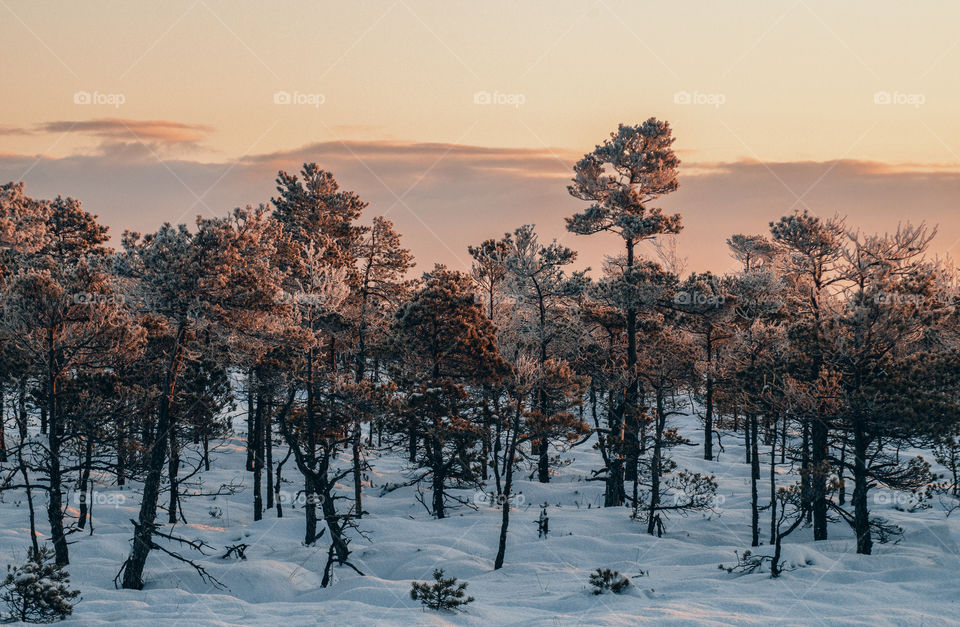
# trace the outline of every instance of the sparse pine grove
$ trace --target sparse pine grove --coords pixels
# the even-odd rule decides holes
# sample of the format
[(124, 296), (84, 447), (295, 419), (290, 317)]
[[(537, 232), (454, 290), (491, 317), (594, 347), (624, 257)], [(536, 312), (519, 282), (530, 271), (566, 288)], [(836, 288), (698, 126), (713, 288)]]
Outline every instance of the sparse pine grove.
[[(721, 567), (728, 573), (789, 577), (782, 553), (798, 529), (810, 529), (813, 545), (848, 527), (854, 552), (870, 556), (878, 544), (898, 539), (900, 527), (874, 512), (878, 493), (906, 508), (956, 510), (960, 461), (960, 331), (956, 268), (928, 253), (935, 228), (905, 223), (894, 233), (874, 234), (841, 218), (797, 211), (726, 241), (738, 268), (726, 274), (688, 273), (667, 242), (684, 228), (681, 216), (658, 208), (678, 187), (680, 168), (669, 123), (652, 118), (638, 125), (621, 125), (575, 165), (568, 191), (583, 207), (566, 219), (567, 243), (541, 241), (531, 224), (469, 247), (469, 273), (438, 265), (416, 274), (413, 258), (389, 219), (368, 216), (367, 203), (314, 162), (277, 177), (275, 198), (190, 225), (161, 225), (154, 233), (124, 233), (119, 250), (110, 249), (108, 230), (74, 198), (35, 199), (17, 181), (0, 186), (0, 508), (16, 507), (31, 544), (26, 565), (12, 564), (3, 597), (18, 620), (48, 620), (70, 615), (76, 594), (57, 578), (78, 545), (96, 541), (97, 486), (122, 487), (130, 500), (129, 547), (116, 563), (115, 585), (130, 591), (148, 589), (159, 557), (191, 567), (209, 585), (228, 590), (231, 578), (214, 574), (209, 557), (238, 563), (258, 553), (257, 539), (238, 538), (222, 549), (197, 538), (189, 525), (222, 520), (220, 502), (211, 502), (209, 521), (189, 519), (185, 501), (239, 494), (253, 506), (250, 521), (293, 516), (302, 521), (302, 560), (321, 561), (319, 587), (335, 586), (342, 577), (373, 575), (356, 553), (357, 543), (381, 540), (366, 533), (368, 496), (407, 487), (421, 513), (439, 520), (475, 514), (478, 495), (498, 509), (499, 532), (485, 546), (491, 571), (510, 564), (514, 524), (538, 525), (541, 539), (562, 537), (562, 513), (520, 509), (517, 481), (552, 482), (580, 449), (598, 453), (588, 480), (603, 490), (596, 507), (620, 510), (637, 535), (670, 536), (687, 516), (705, 518), (721, 529), (719, 480), (710, 467), (732, 441), (740, 442), (749, 477), (750, 515), (742, 550)], [(432, 610), (468, 609), (465, 585), (437, 568), (432, 583), (413, 582), (410, 596)], [(231, 483), (204, 485), (227, 441), (241, 446), (246, 460)], [(638, 585), (602, 564), (584, 563), (593, 591), (629, 594)], [(584, 238), (605, 242), (611, 254), (602, 268), (578, 269), (575, 245)], [(379, 462), (388, 457), (403, 459), (403, 483), (371, 485)], [(680, 465), (678, 452), (694, 449), (707, 462), (694, 470)], [(23, 587), (36, 570), (58, 594)], [(699, 429), (680, 432), (678, 419), (694, 415)]]

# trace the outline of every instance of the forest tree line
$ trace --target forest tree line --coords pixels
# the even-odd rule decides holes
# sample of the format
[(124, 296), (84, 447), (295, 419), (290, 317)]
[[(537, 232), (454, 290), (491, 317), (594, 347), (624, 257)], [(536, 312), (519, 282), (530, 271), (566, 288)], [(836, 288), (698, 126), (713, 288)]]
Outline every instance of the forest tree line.
[[(329, 543), (322, 585), (329, 585), (332, 565), (352, 567), (350, 543), (360, 531), (372, 453), (391, 450), (406, 457), (408, 483), (428, 513), (440, 519), (473, 504), (464, 490), (489, 490), (503, 513), (494, 567), (502, 567), (517, 477), (549, 483), (572, 447), (595, 446), (603, 462), (590, 477), (603, 486), (603, 506), (624, 508), (645, 533), (661, 535), (672, 517), (716, 509), (717, 477), (680, 468), (670, 455), (679, 446), (698, 445), (707, 461), (722, 453), (723, 437), (742, 440), (751, 479), (751, 544), (775, 543), (777, 568), (781, 541), (799, 525), (811, 524), (815, 540), (827, 540), (832, 524), (850, 525), (860, 554), (898, 531), (871, 511), (871, 489), (904, 491), (919, 505), (935, 494), (955, 499), (960, 461), (960, 351), (955, 268), (928, 253), (935, 229), (904, 224), (893, 234), (865, 235), (843, 221), (798, 210), (771, 223), (763, 234), (735, 234), (726, 242), (740, 269), (726, 274), (687, 273), (664, 237), (680, 233), (683, 220), (656, 205), (677, 188), (679, 167), (669, 123), (651, 119), (637, 126), (623, 125), (575, 165), (569, 192), (583, 207), (565, 221), (572, 235), (616, 237), (617, 247), (600, 270), (573, 270), (578, 252), (560, 243), (541, 241), (531, 224), (469, 247), (473, 265), (468, 273), (438, 265), (414, 278), (414, 260), (390, 220), (362, 221), (367, 204), (314, 162), (296, 174), (278, 173), (276, 197), (191, 226), (165, 224), (152, 234), (124, 233), (119, 250), (108, 247), (108, 230), (74, 198), (34, 199), (19, 182), (0, 186), (0, 493), (26, 493), (34, 550), (42, 533), (50, 539), (58, 565), (70, 563), (70, 544), (92, 526), (88, 497), (95, 482), (138, 486), (139, 511), (131, 523), (131, 549), (116, 578), (123, 588), (142, 589), (148, 555), (155, 550), (189, 563), (211, 580), (200, 563), (177, 551), (184, 543), (204, 547), (175, 534), (186, 498), (249, 488), (254, 518), (291, 515), (280, 495), (284, 482), (297, 481), (304, 495), (304, 544)], [(212, 489), (202, 483), (237, 412), (245, 418), (246, 471), (251, 480)], [(677, 416), (693, 411), (702, 427), (695, 442), (678, 432)], [(949, 471), (942, 477), (926, 458), (901, 454), (904, 448), (923, 448)]]

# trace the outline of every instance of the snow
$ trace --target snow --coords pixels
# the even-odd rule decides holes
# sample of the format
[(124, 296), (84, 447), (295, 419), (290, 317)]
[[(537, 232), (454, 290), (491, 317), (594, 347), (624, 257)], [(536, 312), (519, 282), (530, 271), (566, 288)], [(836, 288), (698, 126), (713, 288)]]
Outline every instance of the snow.
[[(94, 535), (72, 534), (70, 580), (83, 594), (66, 625), (312, 625), (316, 624), (425, 625), (525, 625), (728, 624), (960, 625), (960, 514), (946, 517), (940, 505), (914, 512), (897, 511), (895, 498), (871, 499), (874, 511), (905, 528), (899, 544), (876, 544), (874, 556), (857, 556), (851, 531), (841, 522), (831, 524), (829, 541), (813, 543), (811, 530), (802, 528), (785, 540), (784, 557), (790, 570), (774, 581), (766, 572), (737, 577), (717, 568), (735, 562), (734, 551), (749, 549), (749, 467), (743, 463), (743, 447), (727, 434), (718, 461), (704, 462), (700, 446), (673, 451), (681, 469), (714, 473), (719, 481), (718, 515), (668, 519), (664, 538), (649, 537), (625, 508), (602, 508), (602, 484), (585, 480), (600, 465), (598, 453), (585, 444), (563, 455), (573, 463), (560, 469), (549, 485), (535, 483), (526, 472), (519, 477), (504, 569), (492, 570), (501, 513), (479, 497), (481, 510), (460, 509), (446, 520), (433, 520), (416, 500), (412, 486), (382, 491), (404, 481), (404, 452), (388, 453), (373, 458), (372, 486), (364, 490), (366, 515), (360, 524), (366, 537), (353, 536), (353, 560), (366, 576), (338, 567), (332, 587), (320, 588), (327, 547), (325, 536), (313, 548), (302, 545), (303, 515), (299, 503), (286, 503), (283, 520), (270, 510), (262, 521), (252, 522), (251, 474), (243, 471), (243, 422), (236, 421), (236, 434), (218, 450), (212, 471), (203, 474), (205, 492), (239, 478), (247, 490), (231, 496), (186, 498), (184, 505), (190, 524), (177, 526), (179, 534), (204, 540), (219, 551), (201, 559), (202, 564), (229, 588), (223, 591), (202, 581), (191, 568), (153, 551), (147, 563), (144, 591), (116, 590), (112, 580), (127, 554), (139, 498), (134, 489), (98, 485), (94, 509)], [(477, 600), (460, 613), (425, 612), (409, 596), (411, 580), (428, 581), (435, 567), (470, 584), (466, 592)], [(29, 541), (26, 503), (21, 495), (7, 494), (0, 506), (0, 564), (22, 563)], [(593, 596), (587, 584), (589, 573), (599, 567), (615, 569), (633, 582), (625, 594)], [(221, 560), (226, 545), (247, 542), (247, 560)], [(538, 539), (536, 522), (543, 502), (548, 504), (550, 536)], [(681, 432), (695, 441), (700, 437), (692, 418), (681, 421)], [(284, 469), (285, 479), (298, 479), (290, 463)], [(768, 533), (768, 513), (761, 513), (762, 535)], [(765, 475), (760, 484), (762, 502), (769, 491)], [(283, 488), (294, 494), (300, 486), (292, 482)], [(459, 494), (474, 503), (472, 491)]]

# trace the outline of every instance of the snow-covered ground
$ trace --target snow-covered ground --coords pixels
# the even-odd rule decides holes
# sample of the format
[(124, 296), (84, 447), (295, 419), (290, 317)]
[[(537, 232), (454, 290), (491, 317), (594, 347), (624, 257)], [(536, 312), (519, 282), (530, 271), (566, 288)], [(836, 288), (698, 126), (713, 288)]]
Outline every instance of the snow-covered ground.
[[(154, 551), (147, 562), (145, 591), (115, 590), (112, 580), (127, 554), (137, 505), (136, 492), (98, 485), (93, 534), (71, 535), (71, 581), (84, 595), (67, 624), (266, 625), (553, 624), (789, 624), (935, 625), (960, 624), (960, 512), (948, 518), (935, 500), (932, 508), (911, 513), (894, 510), (895, 498), (873, 498), (876, 511), (902, 526), (905, 532), (899, 544), (876, 544), (874, 556), (857, 556), (850, 530), (841, 522), (830, 525), (830, 541), (813, 543), (810, 530), (801, 528), (785, 541), (785, 559), (798, 568), (773, 581), (766, 572), (736, 577), (717, 568), (735, 561), (734, 551), (749, 548), (749, 477), (742, 446), (727, 435), (718, 462), (703, 462), (700, 446), (673, 451), (680, 467), (713, 473), (719, 480), (718, 515), (671, 518), (664, 538), (649, 537), (625, 508), (602, 509), (602, 484), (585, 480), (600, 465), (598, 453), (585, 444), (565, 454), (573, 463), (560, 469), (549, 485), (520, 480), (518, 507), (512, 516), (505, 568), (492, 570), (501, 513), (490, 505), (457, 511), (447, 520), (433, 520), (415, 499), (413, 487), (380, 494), (382, 486), (404, 480), (402, 454), (375, 457), (364, 508), (371, 512), (360, 523), (366, 537), (353, 538), (354, 561), (366, 576), (340, 567), (330, 588), (319, 587), (328, 547), (324, 536), (314, 548), (302, 545), (303, 511), (287, 509), (282, 520), (269, 511), (261, 522), (252, 522), (251, 475), (245, 471), (241, 421), (235, 437), (223, 443), (211, 472), (204, 474), (204, 492), (241, 478), (247, 489), (233, 496), (186, 498), (184, 506), (190, 524), (177, 528), (183, 536), (202, 539), (218, 549), (241, 541), (249, 544), (246, 561), (220, 559), (220, 552), (199, 560), (228, 587), (223, 591), (203, 582), (192, 569)], [(470, 584), (468, 592), (477, 599), (462, 614), (424, 612), (409, 596), (411, 580), (429, 580), (435, 567)], [(0, 565), (22, 560), (29, 542), (25, 499), (8, 493), (0, 505)], [(589, 572), (607, 566), (633, 579), (625, 594), (594, 596), (587, 585)], [(540, 540), (535, 522), (547, 502), (551, 534)], [(699, 440), (693, 421), (687, 417), (685, 434)], [(284, 470), (285, 479), (298, 479), (291, 459)], [(293, 482), (283, 487), (292, 496), (300, 486)], [(768, 494), (764, 479), (760, 495)]]

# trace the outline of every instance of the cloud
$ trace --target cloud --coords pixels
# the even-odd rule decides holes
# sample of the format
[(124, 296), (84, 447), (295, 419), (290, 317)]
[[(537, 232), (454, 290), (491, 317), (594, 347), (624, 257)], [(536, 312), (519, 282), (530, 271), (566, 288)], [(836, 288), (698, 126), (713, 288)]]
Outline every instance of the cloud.
[[(0, 182), (25, 179), (28, 194), (36, 196), (72, 195), (109, 225), (115, 238), (125, 229), (154, 231), (163, 221), (190, 222), (198, 215), (221, 215), (233, 207), (269, 201), (274, 191), (277, 170), (298, 171), (303, 162), (315, 161), (333, 173), (344, 188), (354, 190), (370, 204), (365, 219), (384, 214), (394, 221), (423, 269), (438, 261), (462, 269), (470, 262), (465, 247), (528, 223), (536, 223), (543, 239), (557, 238), (580, 251), (579, 265), (599, 268), (605, 256), (619, 253), (623, 243), (613, 235), (577, 236), (565, 232), (563, 218), (583, 209), (585, 204), (569, 196), (566, 187), (579, 152), (559, 149), (499, 148), (433, 143), (407, 143), (392, 141), (319, 142), (293, 150), (248, 156), (238, 162), (204, 163), (186, 159), (124, 158), (119, 154), (79, 155), (60, 159), (0, 154)], [(660, 202), (666, 211), (682, 213), (684, 228), (679, 240), (680, 255), (689, 256), (689, 269), (722, 272), (734, 268), (724, 242), (732, 233), (768, 233), (768, 222), (803, 206), (820, 215), (845, 215), (849, 226), (871, 232), (893, 231), (901, 220), (941, 225), (933, 250), (960, 255), (960, 225), (955, 204), (960, 195), (960, 173), (939, 167), (844, 160), (832, 162), (782, 162), (687, 163), (681, 170), (680, 190)], [(102, 132), (118, 132), (115, 124)]]
[(4, 125), (0, 124), (0, 136), (8, 136), (29, 135), (33, 134), (31, 130), (24, 128), (20, 127), (16, 127), (8, 125)]
[(199, 146), (199, 142), (209, 135), (213, 129), (205, 125), (197, 125), (165, 120), (139, 120), (116, 118), (103, 118), (91, 120), (63, 121), (53, 121), (37, 125), (34, 131), (53, 134), (72, 133), (82, 134), (102, 139), (100, 146), (101, 152), (107, 153), (119, 150), (129, 157), (137, 145), (149, 152), (155, 147), (170, 148), (174, 147), (191, 148)]

